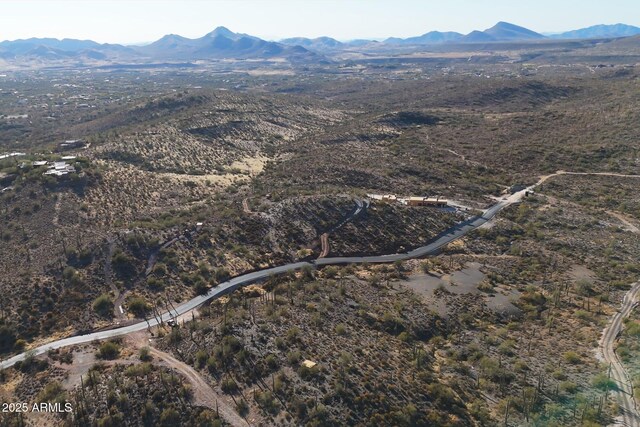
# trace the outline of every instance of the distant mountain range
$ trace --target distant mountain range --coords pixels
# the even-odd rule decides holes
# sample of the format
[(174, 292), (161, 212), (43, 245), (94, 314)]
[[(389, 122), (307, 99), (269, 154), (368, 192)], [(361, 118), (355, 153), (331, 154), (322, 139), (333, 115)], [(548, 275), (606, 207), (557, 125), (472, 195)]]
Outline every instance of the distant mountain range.
[(597, 25), (577, 30), (570, 31), (559, 34), (550, 35), (551, 38), (562, 39), (582, 39), (605, 38), (614, 38), (634, 36), (640, 34), (640, 28), (638, 27), (622, 24), (617, 24), (613, 25)]
[(541, 39), (545, 39), (545, 36), (525, 28), (505, 22), (498, 22), (496, 25), (483, 31), (475, 30), (466, 35), (455, 32), (446, 32), (432, 31), (421, 36), (403, 39), (397, 38), (390, 38), (385, 40), (385, 43), (406, 45), (417, 44), (465, 43), (481, 43), (492, 42), (515, 41), (521, 41)]
[(300, 37), (296, 37), (294, 38), (289, 38), (281, 40), (280, 39), (280, 43), (291, 46), (300, 46), (311, 49), (320, 50), (324, 50), (339, 49), (345, 46), (345, 43), (339, 41), (333, 38), (329, 37), (321, 37), (312, 39), (308, 38)]
[(267, 59), (283, 57), (291, 61), (317, 60), (322, 58), (300, 45), (293, 46), (265, 40), (252, 36), (233, 32), (224, 27), (219, 27), (200, 38), (191, 39), (176, 35), (167, 35), (149, 45), (128, 47), (115, 44), (101, 44), (88, 40), (37, 38), (0, 42), (0, 58), (7, 60), (16, 59), (27, 59), (54, 60), (71, 59), (84, 60), (88, 59), (99, 60), (105, 59), (183, 61), (232, 58), (237, 59)]
[(405, 39), (397, 38), (389, 38), (385, 40), (385, 43), (394, 44), (433, 44), (458, 41), (464, 37), (464, 35), (456, 32), (448, 32), (432, 31), (422, 35)]
[(224, 27), (220, 27), (200, 38), (190, 39), (176, 35), (168, 35), (151, 44), (135, 48), (140, 54), (154, 58), (169, 60), (191, 60), (215, 58), (235, 58), (239, 59), (250, 58), (260, 58), (265, 59), (277, 57), (285, 57), (291, 59), (310, 59), (316, 55), (299, 45), (291, 46), (280, 43), (263, 40), (259, 38), (245, 34), (235, 33)]
[(116, 44), (100, 44), (90, 40), (86, 40), (64, 39), (60, 40), (51, 38), (31, 38), (22, 40), (0, 42), (0, 58), (7, 59), (11, 59), (23, 57), (34, 57), (51, 60), (60, 59), (67, 59), (81, 57), (96, 59), (100, 59), (110, 57), (118, 57), (136, 55), (136, 51), (131, 48)]
[(400, 46), (469, 43), (490, 43), (494, 42), (533, 41), (549, 39), (581, 39), (626, 37), (640, 34), (640, 28), (623, 24), (607, 25), (599, 25), (549, 36), (543, 35), (523, 27), (505, 22), (499, 22), (492, 27), (483, 31), (473, 31), (465, 35), (455, 32), (431, 31), (420, 36), (405, 38), (389, 38), (381, 42), (369, 40), (358, 40), (342, 42), (330, 37), (306, 38), (302, 37), (288, 38), (277, 42), (264, 40), (247, 34), (235, 33), (224, 27), (219, 27), (202, 37), (193, 39), (171, 34), (145, 46), (124, 46), (116, 44), (102, 44), (89, 40), (38, 38), (0, 42), (0, 60), (18, 62), (22, 60), (40, 61), (71, 60), (79, 62), (89, 61), (134, 62), (165, 61), (189, 61), (213, 59), (266, 59), (283, 58), (292, 62), (315, 62), (324, 59), (323, 55), (334, 51), (365, 46)]
[(583, 39), (628, 37), (640, 34), (640, 28), (624, 24), (606, 25), (598, 25), (590, 27), (547, 36), (516, 25), (505, 22), (499, 22), (495, 26), (483, 31), (476, 30), (466, 35), (454, 32), (447, 32), (431, 31), (421, 36), (406, 38), (387, 38), (384, 43), (400, 45), (454, 43), (477, 43), (534, 40), (551, 39)]

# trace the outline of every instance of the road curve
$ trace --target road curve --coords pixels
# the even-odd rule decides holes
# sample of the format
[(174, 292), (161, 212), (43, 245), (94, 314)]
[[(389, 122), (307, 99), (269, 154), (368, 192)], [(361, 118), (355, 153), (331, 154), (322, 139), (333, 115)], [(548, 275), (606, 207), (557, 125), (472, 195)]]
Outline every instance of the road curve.
[(453, 241), (460, 238), (489, 221), (501, 210), (510, 204), (520, 200), (501, 200), (482, 214), (464, 222), (460, 223), (438, 235), (428, 244), (413, 250), (407, 253), (382, 255), (378, 256), (344, 257), (321, 258), (315, 261), (315, 265), (319, 266), (358, 263), (387, 263), (423, 257), (437, 253), (440, 249)]
[[(517, 203), (538, 184), (536, 184), (509, 196), (505, 196), (481, 215), (459, 224), (440, 234), (430, 243), (407, 253), (376, 256), (323, 258), (312, 262), (297, 262), (244, 274), (222, 283), (208, 291), (208, 293), (194, 298), (161, 315), (161, 320), (165, 322), (184, 314), (198, 307), (208, 301), (230, 293), (241, 287), (278, 274), (298, 270), (306, 267), (313, 268), (318, 266), (360, 263), (388, 263), (396, 261), (422, 257), (436, 253), (447, 244), (462, 237), (492, 219), (499, 211), (513, 203)], [(161, 321), (157, 318), (152, 318), (128, 326), (71, 337), (51, 342), (12, 357), (0, 362), (0, 369), (5, 369), (24, 359), (29, 355), (37, 356), (52, 350), (70, 346), (113, 338), (122, 336), (158, 325)]]
[(344, 218), (340, 223), (321, 235), (320, 237), (321, 245), (321, 252), (318, 259), (327, 257), (330, 251), (329, 238), (329, 233), (333, 233), (344, 225), (352, 220), (360, 214), (363, 210), (368, 209), (370, 204), (369, 200), (365, 200), (355, 199), (355, 209)]
[(600, 343), (600, 350), (604, 359), (610, 366), (610, 377), (616, 382), (617, 388), (613, 392), (621, 408), (623, 425), (629, 427), (640, 427), (640, 417), (635, 400), (631, 380), (615, 351), (615, 344), (619, 335), (622, 331), (623, 321), (632, 311), (640, 296), (640, 282), (636, 282), (632, 287), (625, 295), (622, 305), (618, 312), (614, 315), (604, 331)]
[(355, 203), (354, 210), (343, 218), (343, 220), (326, 232), (328, 233), (332, 233), (336, 231), (352, 220), (359, 215), (362, 211), (367, 209), (369, 206), (369, 201), (362, 200), (358, 199), (355, 199), (354, 202)]

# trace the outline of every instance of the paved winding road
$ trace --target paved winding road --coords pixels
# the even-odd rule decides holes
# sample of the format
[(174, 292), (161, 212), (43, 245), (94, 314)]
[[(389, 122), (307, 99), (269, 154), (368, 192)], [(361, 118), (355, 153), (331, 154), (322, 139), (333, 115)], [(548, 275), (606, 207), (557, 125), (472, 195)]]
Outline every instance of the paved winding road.
[(623, 300), (622, 306), (619, 310), (612, 318), (610, 322), (604, 331), (600, 343), (600, 350), (605, 361), (610, 364), (610, 372), (611, 378), (617, 383), (617, 388), (613, 392), (620, 405), (623, 425), (629, 427), (640, 427), (640, 418), (633, 393), (633, 389), (631, 380), (615, 351), (615, 344), (620, 333), (621, 333), (624, 319), (627, 318), (634, 308), (640, 296), (640, 282), (636, 282), (625, 296)]
[[(243, 286), (277, 274), (300, 269), (306, 266), (313, 267), (312, 263), (298, 262), (242, 275), (225, 282), (214, 288), (204, 295), (198, 296), (168, 312), (162, 313), (161, 318), (163, 322), (171, 320), (179, 315), (186, 313), (198, 307), (207, 301), (230, 293)], [(24, 360), (29, 355), (42, 355), (50, 350), (122, 336), (158, 325), (161, 321), (157, 318), (152, 318), (147, 320), (124, 327), (82, 335), (67, 338), (49, 343), (0, 362), (0, 370), (13, 366), (16, 362)]]
[[(319, 266), (358, 263), (386, 263), (420, 257), (436, 253), (447, 244), (462, 237), (490, 220), (501, 210), (511, 204), (519, 202), (525, 195), (542, 181), (514, 194), (504, 197), (481, 215), (459, 224), (437, 236), (431, 243), (407, 253), (377, 256), (324, 258), (311, 262), (297, 262), (241, 275), (210, 289), (208, 293), (194, 298), (161, 315), (161, 320), (165, 322), (193, 310), (208, 301), (230, 293), (241, 287), (278, 274), (301, 269), (306, 267), (313, 268)], [(13, 366), (16, 362), (24, 360), (28, 355), (38, 356), (51, 350), (70, 346), (122, 336), (158, 325), (160, 321), (156, 317), (128, 326), (71, 337), (51, 342), (0, 362), (0, 370)]]
[(530, 187), (509, 197), (499, 201), (481, 215), (456, 225), (437, 236), (431, 243), (413, 250), (407, 253), (392, 254), (377, 256), (347, 257), (322, 258), (315, 261), (315, 265), (319, 266), (358, 263), (386, 263), (423, 257), (427, 255), (435, 254), (443, 247), (455, 240), (460, 238), (489, 221), (501, 210), (505, 207), (513, 203), (520, 201), (526, 191), (533, 189)]

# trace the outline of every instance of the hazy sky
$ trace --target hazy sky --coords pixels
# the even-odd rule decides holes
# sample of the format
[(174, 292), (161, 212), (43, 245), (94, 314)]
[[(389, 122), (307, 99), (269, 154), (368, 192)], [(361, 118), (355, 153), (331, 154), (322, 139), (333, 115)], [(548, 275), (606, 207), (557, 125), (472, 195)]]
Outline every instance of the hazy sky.
[(524, 26), (539, 32), (555, 32), (579, 28), (601, 23), (611, 24), (620, 22), (640, 26), (640, 0), (366, 0), (110, 0), (19, 0), (0, 0), (0, 40), (34, 37), (44, 37), (92, 39), (99, 42), (124, 43), (150, 42), (170, 32), (192, 38), (201, 36), (218, 26), (225, 26), (233, 31), (246, 33), (269, 39), (297, 36), (313, 37), (327, 35), (340, 39), (402, 37), (419, 35), (432, 30), (468, 32), (474, 29), (486, 29), (501, 20)]

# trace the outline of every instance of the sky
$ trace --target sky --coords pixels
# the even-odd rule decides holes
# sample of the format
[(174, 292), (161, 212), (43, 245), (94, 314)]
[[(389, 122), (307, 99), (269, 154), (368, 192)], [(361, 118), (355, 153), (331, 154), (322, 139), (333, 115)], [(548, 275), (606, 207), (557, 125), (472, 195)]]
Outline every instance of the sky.
[(499, 21), (506, 21), (543, 33), (560, 32), (602, 23), (606, 24), (623, 23), (640, 26), (640, 0), (345, 0), (18, 0), (0, 0), (0, 40), (13, 40), (21, 38), (44, 37), (90, 39), (98, 42), (129, 44), (151, 42), (167, 34), (177, 34), (192, 38), (200, 37), (218, 26), (225, 26), (233, 31), (250, 34), (269, 40), (298, 36), (310, 37), (329, 36), (342, 40), (362, 38), (377, 39), (415, 36), (434, 30), (467, 33), (475, 29), (484, 30)]

